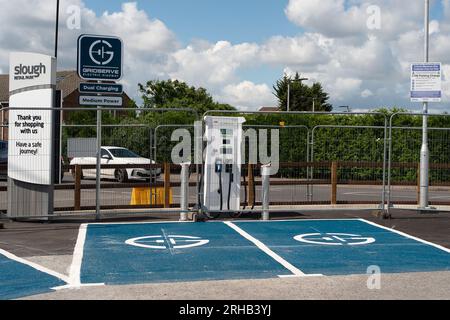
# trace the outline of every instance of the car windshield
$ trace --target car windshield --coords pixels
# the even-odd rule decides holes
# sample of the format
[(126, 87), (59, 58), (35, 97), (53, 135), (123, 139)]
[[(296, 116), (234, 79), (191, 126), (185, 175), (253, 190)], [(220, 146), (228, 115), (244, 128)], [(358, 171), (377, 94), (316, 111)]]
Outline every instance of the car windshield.
[(109, 149), (109, 152), (114, 156), (112, 157), (121, 158), (139, 158), (140, 156), (127, 149), (121, 149), (117, 148), (119, 149)]

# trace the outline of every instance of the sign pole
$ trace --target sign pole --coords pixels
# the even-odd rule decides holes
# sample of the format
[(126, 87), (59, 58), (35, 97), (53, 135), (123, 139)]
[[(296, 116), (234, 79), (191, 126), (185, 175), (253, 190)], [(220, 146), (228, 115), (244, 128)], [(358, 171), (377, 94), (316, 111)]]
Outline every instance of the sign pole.
[(100, 220), (101, 200), (101, 192), (100, 188), (101, 180), (101, 152), (102, 122), (102, 112), (98, 106), (97, 115), (97, 141), (96, 174), (96, 221)]
[[(420, 158), (420, 202), (419, 200), (420, 209), (425, 209), (429, 207), (429, 158), (428, 135), (428, 115), (428, 102), (423, 102), (423, 123), (422, 144)], [(425, 25), (424, 29), (425, 33), (424, 55), (425, 63), (429, 62), (429, 0), (425, 0)]]
[(58, 55), (58, 42), (59, 24), (59, 20), (60, 4), (60, 0), (57, 0), (56, 9), (56, 17), (55, 34), (55, 44), (54, 55), (56, 59)]
[(80, 105), (97, 105), (97, 135), (96, 172), (96, 220), (100, 220), (101, 216), (101, 162), (102, 132), (102, 106), (118, 106), (122, 105), (122, 97), (108, 97), (101, 94), (104, 90), (118, 94), (122, 94), (123, 89), (121, 85), (113, 84), (102, 84), (102, 81), (117, 81), (122, 78), (123, 60), (123, 43), (120, 38), (108, 36), (82, 35), (78, 38), (78, 44), (77, 48), (78, 54), (77, 69), (79, 77), (85, 80), (98, 81), (91, 89), (90, 84), (80, 84), (80, 93), (85, 92), (97, 93), (95, 96), (80, 96)]

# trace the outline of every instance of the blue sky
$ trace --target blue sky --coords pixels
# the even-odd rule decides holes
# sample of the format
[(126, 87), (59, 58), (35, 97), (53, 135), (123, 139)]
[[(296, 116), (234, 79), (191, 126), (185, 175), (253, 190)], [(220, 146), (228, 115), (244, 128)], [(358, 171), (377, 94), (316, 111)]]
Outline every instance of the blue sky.
[[(323, 31), (307, 24), (300, 23), (286, 13), (286, 9), (291, 2), (287, 0), (229, 0), (225, 1), (205, 0), (143, 0), (137, 2), (140, 10), (145, 10), (150, 19), (157, 19), (163, 22), (167, 28), (175, 34), (177, 40), (182, 47), (186, 47), (198, 40), (205, 40), (212, 44), (223, 40), (235, 45), (250, 43), (261, 45), (268, 42), (272, 37), (279, 36), (289, 39), (297, 39), (308, 32), (315, 33), (321, 33)], [(234, 74), (239, 81), (249, 81), (255, 84), (264, 84), (271, 90), (273, 85), (286, 70), (314, 73), (308, 66), (285, 63), (261, 63), (259, 64), (241, 64)], [(358, 96), (364, 92), (371, 98), (365, 99), (357, 98), (348, 101), (349, 93), (339, 99), (338, 94), (334, 95), (330, 92), (331, 98), (335, 104), (354, 104), (366, 108), (383, 105), (404, 105), (408, 107), (413, 107), (406, 98), (408, 82), (403, 74), (404, 85), (402, 90), (398, 89), (396, 93), (404, 96), (400, 97), (391, 95), (391, 101), (386, 101), (387, 88), (368, 87), (374, 83), (373, 79), (366, 79), (367, 88), (362, 87), (353, 95)], [(84, 0), (86, 6), (95, 11), (98, 16), (104, 13), (120, 12), (124, 1), (118, 0), (101, 1), (95, 0)], [(441, 0), (432, 0), (431, 18), (439, 21), (443, 19)], [(344, 10), (350, 10), (352, 6), (361, 6), (367, 2), (359, 0), (345, 1)], [(346, 19), (337, 12), (335, 17), (332, 12), (322, 22), (325, 27), (332, 20)], [(376, 0), (371, 2), (380, 4), (385, 13), (390, 10), (390, 1)], [(313, 0), (316, 4), (319, 13), (321, 4), (339, 3), (339, 0), (328, 0), (324, 2)], [(422, 29), (421, 17), (416, 15), (417, 30)], [(406, 6), (399, 14), (409, 15), (410, 8)], [(359, 79), (349, 78), (348, 83), (356, 83)], [(338, 38), (333, 41), (345, 43), (345, 39)], [(383, 93), (383, 97), (378, 97), (376, 90)], [(424, 6), (420, 5), (415, 12), (422, 10)], [(407, 4), (404, 0), (392, 2)], [(417, 52), (417, 57), (422, 57), (421, 53)], [(290, 0), (294, 2), (303, 0)], [(338, 83), (333, 87), (339, 87)]]
[[(139, 99), (137, 84), (153, 79), (179, 79), (197, 87), (201, 86), (207, 89), (217, 101), (231, 104), (241, 109), (255, 110), (263, 106), (275, 106), (277, 102), (273, 95), (272, 85), (285, 73), (299, 72), (310, 79), (309, 86), (314, 81), (321, 82), (327, 92), (333, 105), (350, 105), (355, 110), (367, 110), (385, 106), (403, 106), (417, 111), (421, 108), (419, 104), (412, 104), (409, 99), (410, 65), (423, 59), (423, 0), (160, 0), (140, 0), (136, 1), (112, 0), (62, 0), (59, 57), (58, 65), (60, 69), (75, 69), (76, 40), (80, 34), (91, 33), (120, 36), (125, 42), (125, 75), (122, 81), (128, 93), (135, 99)], [(2, 28), (0, 36), (0, 72), (8, 70), (8, 56), (10, 51), (28, 51), (49, 54), (53, 53), (54, 2), (38, 0), (0, 0)], [(444, 103), (432, 105), (435, 111), (446, 111), (450, 92), (450, 0), (432, 0), (432, 13), (431, 60), (442, 62), (444, 74)], [(69, 5), (80, 8), (81, 27), (77, 29), (65, 28)], [(367, 25), (371, 19), (368, 6), (379, 7), (379, 27), (372, 29)]]
[[(147, 12), (150, 17), (159, 19), (175, 32), (180, 41), (186, 45), (194, 39), (205, 39), (211, 42), (216, 42), (225, 39), (233, 43), (250, 42), (261, 42), (274, 35), (280, 35), (293, 36), (303, 31), (287, 20), (283, 11), (289, 0), (228, 0), (224, 1), (216, 0), (138, 0), (139, 7)], [(100, 1), (96, 0), (86, 0), (86, 4), (100, 14), (106, 11), (119, 11), (123, 1), (117, 0)]]
[[(289, 0), (228, 0), (224, 1), (214, 0), (137, 0), (140, 9), (144, 9), (151, 18), (159, 19), (176, 34), (183, 47), (196, 40), (206, 40), (212, 43), (223, 40), (236, 44), (248, 42), (262, 43), (274, 35), (295, 36), (303, 33), (303, 29), (290, 22), (286, 17), (284, 10)], [(239, 70), (239, 76), (243, 79), (255, 82), (266, 82), (272, 84), (283, 75), (283, 67), (263, 65), (254, 67), (245, 67)], [(99, 15), (106, 11), (111, 12), (120, 11), (121, 6), (124, 1), (118, 0), (99, 1), (95, 0), (86, 0), (85, 3)]]
[[(139, 7), (147, 12), (150, 17), (162, 20), (169, 28), (175, 32), (180, 41), (187, 45), (191, 41), (199, 38), (214, 42), (226, 39), (232, 43), (251, 42), (261, 42), (275, 35), (294, 36), (302, 33), (303, 29), (295, 25), (287, 19), (284, 11), (289, 1), (284, 0), (168, 0), (138, 0)], [(106, 11), (112, 12), (120, 11), (123, 0), (110, 0), (106, 1), (90, 0), (84, 2), (99, 15)], [(442, 18), (442, 5), (440, 1), (431, 0), (431, 19), (438, 19)], [(408, 0), (400, 0), (406, 3)]]

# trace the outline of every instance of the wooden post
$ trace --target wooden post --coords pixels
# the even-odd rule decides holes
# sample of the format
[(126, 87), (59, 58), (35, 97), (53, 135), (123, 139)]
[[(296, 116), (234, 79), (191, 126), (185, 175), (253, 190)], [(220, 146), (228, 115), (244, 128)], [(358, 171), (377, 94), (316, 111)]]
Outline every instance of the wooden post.
[(170, 170), (170, 164), (168, 163), (164, 163), (164, 208), (170, 208), (170, 183), (171, 185), (170, 178), (171, 173)]
[(255, 202), (254, 185), (253, 164), (248, 164), (248, 192), (249, 190), (248, 197), (248, 204), (251, 208), (253, 206)]
[(75, 211), (79, 211), (81, 208), (81, 179), (82, 171), (81, 166), (77, 164), (76, 166), (75, 164), (75, 177), (74, 196), (74, 209)]
[(337, 203), (337, 184), (338, 180), (337, 173), (338, 163), (335, 161), (333, 161), (331, 165), (331, 203), (332, 205), (336, 205)]

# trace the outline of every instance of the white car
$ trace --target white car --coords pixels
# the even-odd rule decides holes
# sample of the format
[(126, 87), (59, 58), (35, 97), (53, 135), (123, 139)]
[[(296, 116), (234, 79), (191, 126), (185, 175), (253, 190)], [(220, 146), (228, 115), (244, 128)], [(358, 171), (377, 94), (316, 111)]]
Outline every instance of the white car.
[[(155, 162), (149, 159), (144, 158), (125, 148), (119, 147), (110, 146), (101, 148), (101, 165), (111, 165), (118, 164), (122, 165), (145, 164), (155, 164)], [(130, 179), (151, 179), (160, 176), (161, 172), (161, 168), (148, 169), (140, 168), (128, 168), (126, 169), (101, 169), (101, 178), (115, 179), (120, 183), (125, 182)], [(78, 157), (71, 160), (70, 165), (96, 165), (96, 157)], [(82, 169), (82, 179), (86, 177), (96, 177), (96, 169)]]

